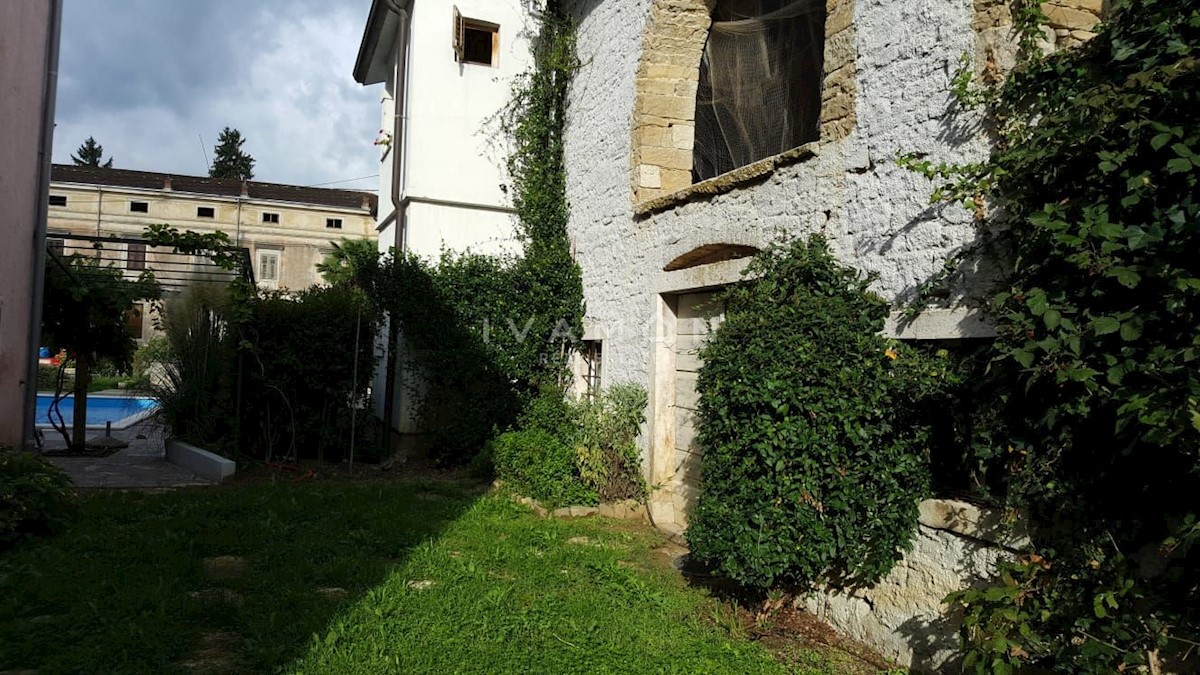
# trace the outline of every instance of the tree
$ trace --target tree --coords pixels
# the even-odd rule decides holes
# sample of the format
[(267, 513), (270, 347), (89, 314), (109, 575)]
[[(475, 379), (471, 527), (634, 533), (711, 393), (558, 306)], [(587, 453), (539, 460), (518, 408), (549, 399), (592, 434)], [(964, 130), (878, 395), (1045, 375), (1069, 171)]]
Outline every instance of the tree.
[(360, 277), (365, 268), (378, 264), (379, 254), (376, 242), (369, 239), (343, 239), (341, 244), (334, 243), (332, 251), (317, 265), (317, 269), (328, 284), (339, 285), (351, 282)]
[(106, 162), (103, 162), (103, 147), (95, 141), (93, 137), (89, 136), (71, 157), (76, 166), (87, 166), (101, 168), (112, 168), (114, 160), (110, 157)]
[(77, 254), (63, 259), (54, 254), (46, 266), (42, 329), (43, 339), (57, 349), (64, 349), (75, 362), (73, 431), (69, 436), (64, 429), (60, 430), (71, 449), (81, 449), (86, 441), (86, 402), (91, 366), (100, 358), (111, 359), (119, 370), (126, 370), (130, 364), (136, 344), (127, 327), (126, 317), (136, 301), (160, 298), (160, 289), (151, 272), (145, 271), (136, 279), (127, 279), (120, 269)]
[(212, 178), (235, 179), (249, 180), (253, 178), (253, 169), (255, 161), (250, 155), (242, 150), (245, 139), (238, 130), (225, 127), (220, 134), (214, 150), (214, 158), (209, 174)]

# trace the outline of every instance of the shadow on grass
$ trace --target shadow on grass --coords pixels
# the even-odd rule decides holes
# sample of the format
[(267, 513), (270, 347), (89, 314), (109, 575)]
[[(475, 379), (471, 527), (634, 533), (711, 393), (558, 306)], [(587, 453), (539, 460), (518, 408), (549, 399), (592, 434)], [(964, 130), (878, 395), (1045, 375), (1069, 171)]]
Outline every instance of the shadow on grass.
[(79, 520), (62, 536), (26, 543), (0, 556), (0, 670), (25, 669), (41, 672), (170, 672), (179, 670), (273, 672), (293, 662), (347, 608), (404, 562), (414, 547), (435, 538), (469, 508), (481, 493), (475, 484), (441, 481), (372, 482), (338, 480), (306, 483), (258, 483), (157, 494), (103, 492), (86, 498)]

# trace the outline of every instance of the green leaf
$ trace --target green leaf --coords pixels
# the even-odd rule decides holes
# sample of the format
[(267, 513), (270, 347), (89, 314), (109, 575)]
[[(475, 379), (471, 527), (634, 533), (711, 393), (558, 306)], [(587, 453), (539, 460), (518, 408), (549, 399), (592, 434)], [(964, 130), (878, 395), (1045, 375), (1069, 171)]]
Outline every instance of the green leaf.
[(1042, 317), (1047, 329), (1053, 330), (1059, 326), (1061, 322), (1061, 314), (1059, 311), (1052, 309), (1048, 309)]
[(1140, 322), (1136, 321), (1129, 321), (1121, 324), (1120, 331), (1120, 337), (1126, 341), (1132, 341), (1138, 339), (1142, 333), (1142, 328)]
[(1152, 148), (1157, 151), (1166, 145), (1172, 139), (1172, 135), (1168, 133), (1161, 133), (1156, 135), (1152, 138), (1150, 143)]
[(1170, 173), (1179, 173), (1189, 171), (1192, 167), (1192, 163), (1190, 160), (1181, 158), (1176, 158), (1167, 162), (1167, 171)]
[(1021, 365), (1026, 368), (1030, 367), (1033, 361), (1033, 355), (1031, 352), (1024, 350), (1014, 350), (1012, 353), (1012, 357)]
[(1122, 323), (1115, 318), (1110, 316), (1102, 316), (1092, 321), (1091, 326), (1096, 335), (1103, 335), (1112, 333), (1118, 331)]

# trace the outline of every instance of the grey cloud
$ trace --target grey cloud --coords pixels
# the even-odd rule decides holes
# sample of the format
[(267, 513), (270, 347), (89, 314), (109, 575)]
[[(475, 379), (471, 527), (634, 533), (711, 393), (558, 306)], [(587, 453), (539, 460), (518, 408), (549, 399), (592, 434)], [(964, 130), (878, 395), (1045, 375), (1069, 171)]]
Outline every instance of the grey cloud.
[[(369, 4), (369, 0), (211, 0), (207, 2), (166, 0), (65, 0), (54, 160), (66, 161), (85, 136), (94, 135), (120, 167), (181, 173), (203, 173), (205, 169), (197, 133), (203, 133), (208, 152), (223, 126), (238, 127), (248, 139), (246, 147), (256, 159), (256, 177), (263, 180), (309, 184), (375, 174), (379, 168), (371, 142), (378, 125), (378, 89), (365, 89), (353, 82), (351, 71)], [(345, 184), (345, 187), (374, 188), (375, 180)]]

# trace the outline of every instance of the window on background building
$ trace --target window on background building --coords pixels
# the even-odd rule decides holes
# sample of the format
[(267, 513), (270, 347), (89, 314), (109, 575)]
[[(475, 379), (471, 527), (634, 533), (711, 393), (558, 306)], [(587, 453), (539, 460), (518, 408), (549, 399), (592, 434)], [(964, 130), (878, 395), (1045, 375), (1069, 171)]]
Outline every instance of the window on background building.
[(129, 208), (130, 212), (139, 213), (148, 213), (148, 202), (142, 201), (131, 201), (129, 204)]
[(498, 63), (499, 49), (499, 25), (491, 23), (463, 17), (455, 7), (454, 12), (454, 28), (453, 45), (456, 61), (461, 63), (495, 67)]
[(582, 344), (581, 352), (584, 364), (583, 376), (585, 393), (589, 397), (595, 397), (601, 390), (603, 353), (602, 352), (602, 340), (584, 340)]
[(144, 327), (144, 305), (141, 303), (137, 303), (126, 312), (125, 317), (126, 323), (126, 327), (131, 337), (138, 339), (142, 338)]
[(67, 197), (64, 195), (49, 195), (49, 205), (57, 207), (63, 207), (67, 206)]
[(215, 207), (197, 207), (197, 218), (215, 218)]
[(275, 283), (279, 281), (280, 265), (280, 252), (276, 251), (258, 251), (258, 281)]
[(49, 237), (47, 240), (47, 250), (60, 258), (64, 256), (65, 252), (65, 242), (63, 238)]
[(146, 270), (146, 252), (147, 248), (145, 244), (129, 243), (127, 249), (126, 269), (134, 271)]
[(819, 132), (826, 10), (826, 0), (717, 0), (713, 13), (713, 21), (701, 61), (696, 99), (693, 181), (708, 179), (818, 139)]
[(331, 229), (342, 229), (343, 225), (342, 219), (338, 218), (326, 218), (326, 228)]
[(269, 224), (278, 224), (280, 221), (280, 216), (278, 213), (266, 212), (262, 212), (262, 223)]

